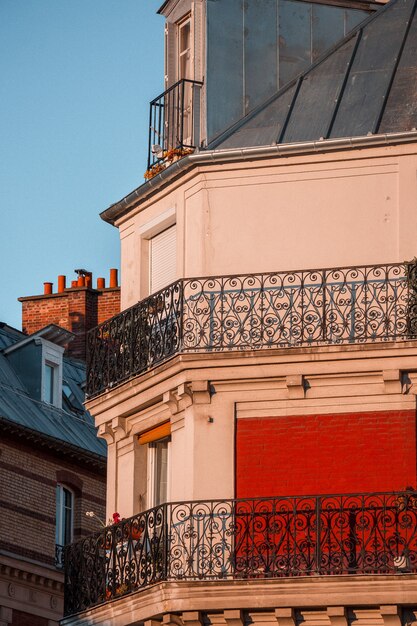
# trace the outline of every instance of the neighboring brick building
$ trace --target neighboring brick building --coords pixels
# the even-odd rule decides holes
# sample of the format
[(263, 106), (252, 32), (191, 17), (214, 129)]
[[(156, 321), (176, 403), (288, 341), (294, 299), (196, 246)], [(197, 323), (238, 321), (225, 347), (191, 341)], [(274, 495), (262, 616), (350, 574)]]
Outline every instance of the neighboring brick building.
[[(63, 614), (63, 579), (64, 545), (97, 530), (105, 516), (106, 449), (104, 443), (97, 438), (93, 420), (83, 406), (85, 378), (85, 334), (94, 324), (119, 311), (119, 291), (116, 272), (112, 271), (112, 285), (106, 289), (102, 278), (97, 290), (86, 284), (84, 275), (69, 289), (65, 288), (63, 277), (59, 278), (60, 292), (53, 294), (49, 284), (43, 296), (22, 298), (24, 333), (0, 323), (0, 499), (2, 513), (0, 518), (0, 626), (54, 626)], [(98, 517), (86, 517), (86, 511), (92, 511)]]
[(98, 278), (96, 288), (93, 287), (93, 281), (91, 273), (84, 270), (77, 270), (79, 279), (71, 281), (71, 286), (66, 288), (66, 277), (62, 275), (58, 276), (57, 285), (57, 291), (53, 293), (53, 283), (48, 282), (44, 283), (44, 294), (18, 298), (22, 305), (22, 331), (30, 335), (48, 324), (53, 323), (74, 333), (75, 337), (68, 347), (68, 355), (85, 361), (86, 349), (86, 333), (92, 328), (110, 318), (120, 311), (120, 289), (118, 282), (117, 270), (111, 268), (109, 286), (105, 287), (105, 278)]

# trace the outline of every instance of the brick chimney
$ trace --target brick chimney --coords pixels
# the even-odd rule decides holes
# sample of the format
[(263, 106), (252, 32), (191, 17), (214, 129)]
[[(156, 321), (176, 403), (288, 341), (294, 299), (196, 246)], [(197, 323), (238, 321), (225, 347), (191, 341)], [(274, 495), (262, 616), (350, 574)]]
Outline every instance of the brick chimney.
[(117, 269), (111, 269), (109, 287), (106, 287), (104, 278), (97, 278), (97, 288), (93, 288), (92, 274), (84, 269), (75, 270), (78, 276), (77, 280), (72, 280), (70, 288), (66, 286), (66, 277), (62, 275), (58, 276), (57, 291), (53, 292), (53, 283), (44, 282), (44, 291), (42, 295), (23, 297), (18, 299), (22, 304), (22, 329), (24, 333), (31, 334), (51, 323), (56, 324), (74, 333), (76, 337), (69, 345), (67, 351), (68, 355), (81, 360), (86, 360), (86, 333), (94, 327), (120, 312), (120, 289), (118, 282)]

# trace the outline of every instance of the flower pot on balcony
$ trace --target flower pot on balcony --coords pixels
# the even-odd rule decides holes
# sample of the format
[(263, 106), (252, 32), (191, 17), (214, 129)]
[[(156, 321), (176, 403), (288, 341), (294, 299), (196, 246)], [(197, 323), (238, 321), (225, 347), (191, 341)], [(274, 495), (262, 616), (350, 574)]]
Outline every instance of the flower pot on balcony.
[(142, 534), (142, 530), (138, 528), (132, 528), (131, 531), (131, 538), (134, 540), (138, 540), (140, 539)]

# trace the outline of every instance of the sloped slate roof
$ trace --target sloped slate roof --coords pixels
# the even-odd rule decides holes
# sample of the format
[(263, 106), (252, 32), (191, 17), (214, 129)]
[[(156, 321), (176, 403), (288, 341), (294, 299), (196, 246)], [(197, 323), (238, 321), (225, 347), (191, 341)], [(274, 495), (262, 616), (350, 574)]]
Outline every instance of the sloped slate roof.
[(360, 136), (371, 134), (411, 131), (417, 127), (417, 21), (416, 10), (417, 0), (392, 0), (386, 5), (365, 21), (305, 72), (282, 88), (276, 95), (221, 135), (208, 147), (219, 149), (259, 146), (334, 138)]
[[(92, 416), (87, 411), (81, 412), (77, 411), (71, 412), (53, 406), (33, 398), (29, 395), (21, 381), (18, 374), (2, 351), (11, 346), (26, 336), (21, 333), (4, 325), (0, 329), (0, 420), (6, 420), (20, 426), (39, 433), (56, 440), (102, 457), (106, 456), (106, 443), (97, 437)], [(63, 372), (63, 378), (77, 397), (82, 403), (82, 394), (80, 386), (85, 379), (85, 366), (81, 363), (64, 357)]]

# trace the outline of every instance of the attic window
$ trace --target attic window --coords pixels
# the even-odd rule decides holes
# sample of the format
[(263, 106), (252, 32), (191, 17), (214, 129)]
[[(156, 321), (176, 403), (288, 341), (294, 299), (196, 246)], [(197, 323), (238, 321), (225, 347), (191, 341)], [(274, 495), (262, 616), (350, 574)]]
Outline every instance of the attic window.
[(41, 378), (42, 400), (47, 403), (60, 408), (62, 407), (62, 384), (63, 348), (41, 338), (42, 348), (42, 373)]
[(56, 365), (48, 363), (45, 363), (44, 378), (44, 401), (50, 404), (54, 404), (55, 396), (55, 381), (57, 374), (56, 369)]
[(191, 68), (190, 64), (191, 58), (191, 21), (189, 16), (178, 25), (178, 75), (179, 79), (191, 79)]
[(84, 413), (84, 409), (80, 401), (76, 396), (73, 390), (68, 382), (64, 381), (63, 380), (62, 389), (64, 406), (69, 410)]

